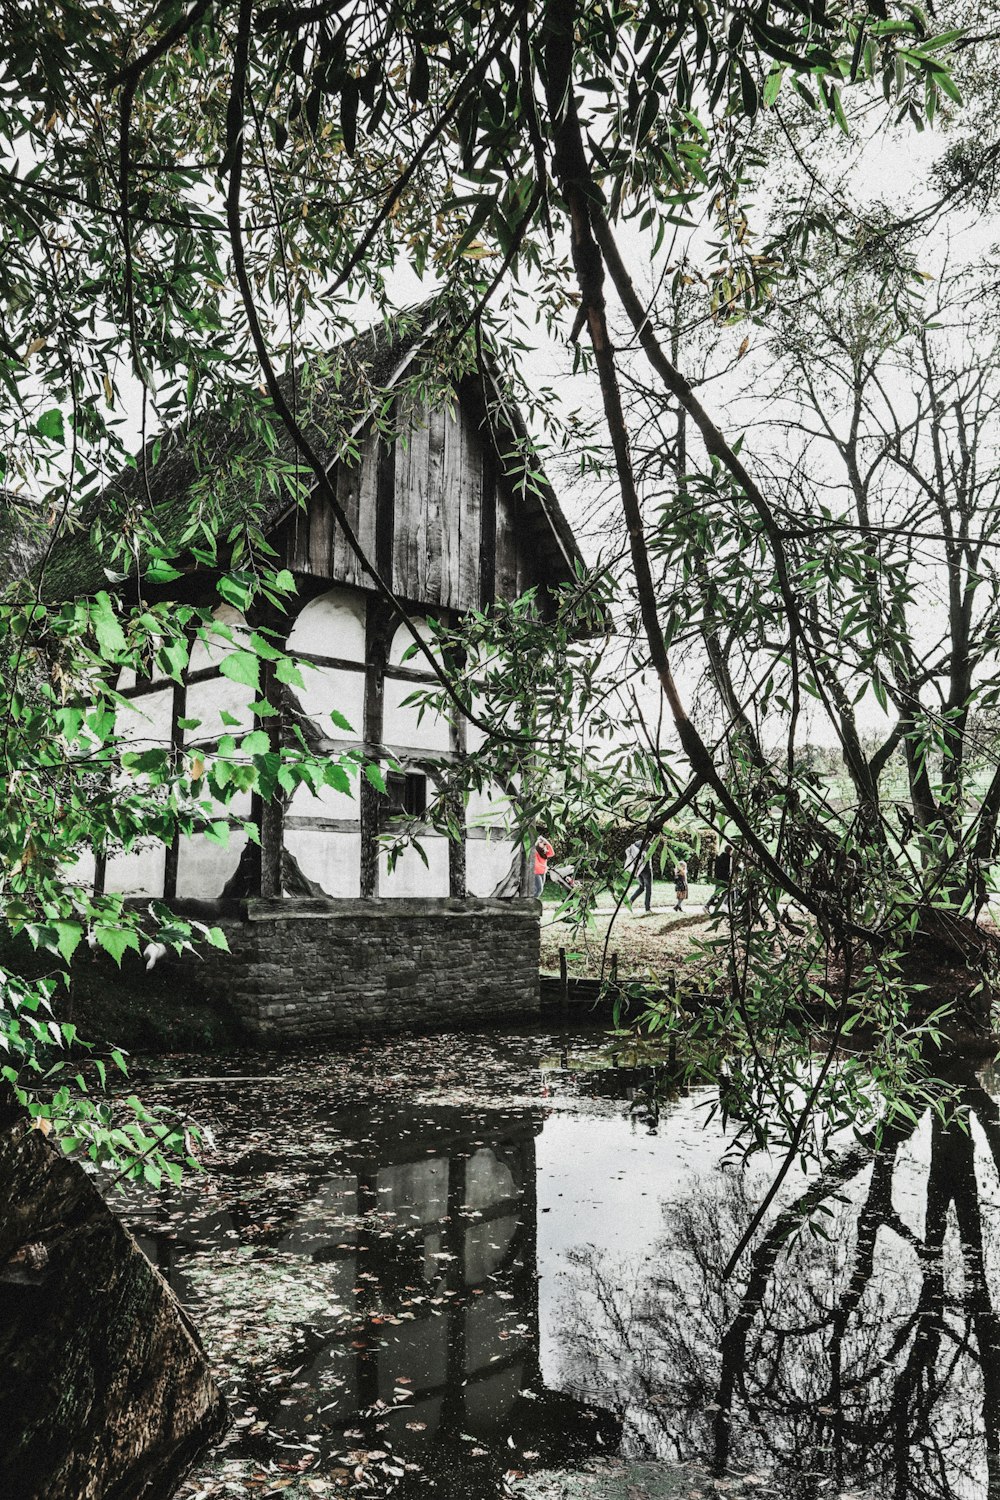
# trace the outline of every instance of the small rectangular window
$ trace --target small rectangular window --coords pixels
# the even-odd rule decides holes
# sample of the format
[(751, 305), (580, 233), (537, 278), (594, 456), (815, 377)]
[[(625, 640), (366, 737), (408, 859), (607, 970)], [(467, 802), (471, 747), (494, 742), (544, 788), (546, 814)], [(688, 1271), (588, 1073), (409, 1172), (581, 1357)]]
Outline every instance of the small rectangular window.
[(414, 817), (421, 817), (425, 814), (427, 805), (426, 784), (426, 777), (421, 774), (407, 774), (405, 778), (404, 799), (404, 809), (407, 815)]
[(398, 773), (390, 772), (385, 775), (386, 801), (382, 808), (383, 816), (390, 817), (402, 815), (405, 810), (404, 804), (405, 794), (405, 776)]
[(425, 814), (427, 805), (426, 776), (419, 773), (408, 773), (390, 772), (385, 775), (386, 793), (386, 800), (382, 808), (383, 819), (405, 816), (419, 818)]

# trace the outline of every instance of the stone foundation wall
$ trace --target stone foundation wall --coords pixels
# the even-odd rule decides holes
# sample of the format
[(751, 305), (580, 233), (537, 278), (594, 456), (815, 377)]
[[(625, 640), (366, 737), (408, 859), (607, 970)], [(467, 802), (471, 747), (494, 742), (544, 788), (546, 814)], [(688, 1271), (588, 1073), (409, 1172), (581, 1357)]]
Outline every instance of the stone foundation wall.
[(223, 924), (233, 955), (216, 968), (228, 998), (250, 1031), (262, 1039), (290, 1042), (318, 1037), (430, 1028), (539, 1013), (539, 923), (534, 902), (468, 901), (445, 899), (260, 901), (247, 903), (245, 921)]
[(292, 1046), (318, 1039), (361, 1036), (400, 1030), (426, 1030), (536, 1016), (539, 1012), (539, 906), (531, 900), (449, 899), (338, 900), (285, 898), (271, 901), (253, 900), (209, 919), (225, 931), (232, 953), (202, 948), (200, 957), (163, 958), (149, 974), (128, 954), (120, 974), (104, 958), (77, 988), (81, 1034), (93, 1036), (87, 1013), (97, 1020), (93, 1005), (109, 985), (129, 995), (129, 1007), (140, 1021), (144, 1010), (158, 1021), (157, 1030), (169, 1037), (171, 1009), (182, 1007), (186, 1023), (201, 1012), (220, 1040), (236, 1034), (265, 1045)]

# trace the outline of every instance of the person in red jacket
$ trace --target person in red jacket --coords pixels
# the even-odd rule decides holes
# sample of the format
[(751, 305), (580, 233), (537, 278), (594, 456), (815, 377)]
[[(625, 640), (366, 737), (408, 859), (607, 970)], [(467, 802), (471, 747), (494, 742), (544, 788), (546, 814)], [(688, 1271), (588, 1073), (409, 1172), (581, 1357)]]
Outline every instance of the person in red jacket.
[(540, 899), (545, 885), (548, 871), (548, 862), (554, 855), (554, 848), (547, 838), (540, 836), (536, 841), (534, 853), (534, 894), (536, 899)]

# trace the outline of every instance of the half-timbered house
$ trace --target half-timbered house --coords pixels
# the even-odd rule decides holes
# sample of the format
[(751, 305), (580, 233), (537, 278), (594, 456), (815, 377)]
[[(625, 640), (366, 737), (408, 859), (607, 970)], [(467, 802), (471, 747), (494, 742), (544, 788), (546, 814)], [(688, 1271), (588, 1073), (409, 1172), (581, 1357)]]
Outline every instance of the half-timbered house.
[[(399, 813), (419, 818), (433, 796), (435, 769), (477, 749), (476, 731), (461, 718), (420, 712), (406, 702), (417, 686), (434, 680), (421, 657), (405, 659), (413, 636), (378, 592), (319, 490), (303, 506), (283, 492), (264, 503), (263, 530), (298, 591), (281, 627), (289, 652), (305, 664), (304, 687), (293, 690), (268, 677), (262, 690), (279, 714), (254, 720), (255, 692), (220, 674), (219, 661), (231, 647), (196, 641), (183, 683), (126, 676), (119, 685), (129, 704), (119, 723), (136, 742), (190, 747), (259, 727), (275, 739), (295, 723), (321, 755), (358, 749), (386, 770), (385, 795), (362, 777), (355, 792), (299, 789), (283, 804), (236, 803), (229, 811), (259, 823), (259, 846), (236, 829), (225, 843), (208, 830), (93, 862), (97, 889), (212, 909), (226, 925), (234, 957), (198, 967), (198, 983), (235, 1001), (251, 1030), (293, 1036), (528, 1011), (537, 1005), (537, 905), (493, 897), (517, 856), (503, 795), (470, 795), (460, 839), (425, 827), (422, 856), (411, 847), (390, 863), (384, 841)], [(312, 396), (311, 431), (323, 448), (323, 403), (338, 431), (322, 451), (335, 491), (362, 547), (418, 626), (427, 616), (448, 622), (534, 587), (542, 596), (572, 579), (580, 555), (557, 500), (534, 461), (528, 482), (523, 428), (490, 369), (462, 381), (452, 399), (429, 402), (414, 394), (430, 322), (421, 319), (354, 339)], [(210, 422), (195, 460), (191, 435), (169, 438), (149, 478), (166, 535), (172, 509), (187, 514), (197, 488), (222, 538), (238, 523), (239, 485), (252, 482), (252, 453), (213, 495), (211, 443), (233, 441), (227, 424), (214, 439)], [(83, 536), (62, 548), (49, 574), (54, 586), (80, 593), (106, 586), (103, 559)], [(212, 599), (213, 571), (192, 561), (172, 588), (178, 599)], [(136, 481), (133, 475), (105, 492), (106, 527)], [(216, 613), (238, 633), (247, 622), (225, 604)]]

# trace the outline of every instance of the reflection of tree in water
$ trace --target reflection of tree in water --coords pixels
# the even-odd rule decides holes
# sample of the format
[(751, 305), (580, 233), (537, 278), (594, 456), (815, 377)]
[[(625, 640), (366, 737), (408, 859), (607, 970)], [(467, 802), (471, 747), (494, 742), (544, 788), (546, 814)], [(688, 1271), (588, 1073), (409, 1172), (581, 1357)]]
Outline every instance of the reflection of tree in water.
[(576, 1392), (622, 1411), (634, 1450), (681, 1458), (703, 1455), (723, 1471), (770, 1474), (790, 1500), (830, 1494), (830, 1487), (907, 1500), (1000, 1500), (1000, 1110), (967, 1066), (959, 1080), (972, 1123), (969, 1132), (931, 1118), (895, 1133), (877, 1157), (859, 1148), (839, 1159), (764, 1228), (740, 1273), (723, 1287), (720, 1270), (752, 1213), (756, 1192), (738, 1174), (720, 1174), (715, 1191), (705, 1184), (667, 1209), (667, 1231), (647, 1263), (629, 1273), (584, 1248), (573, 1255), (572, 1290), (562, 1311), (567, 1324), (564, 1381)]

